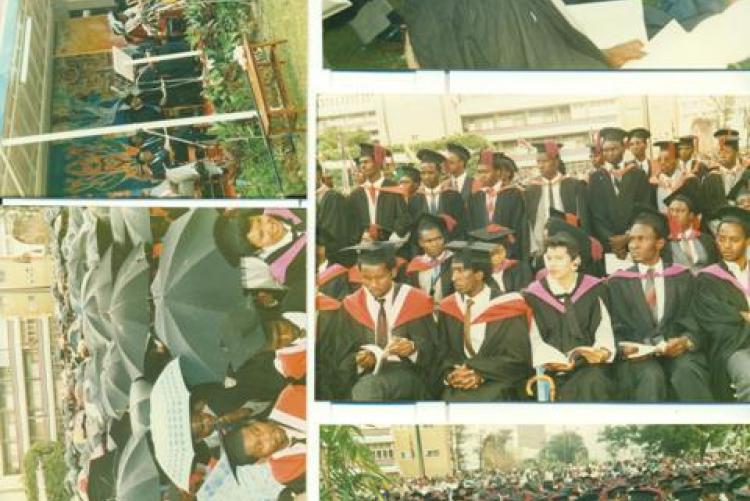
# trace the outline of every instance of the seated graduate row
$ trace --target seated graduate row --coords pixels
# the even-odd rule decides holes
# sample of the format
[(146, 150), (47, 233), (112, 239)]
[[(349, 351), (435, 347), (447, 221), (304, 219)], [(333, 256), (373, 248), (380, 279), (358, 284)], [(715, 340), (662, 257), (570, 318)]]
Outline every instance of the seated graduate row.
[(546, 227), (543, 256), (544, 266), (533, 282), (527, 265), (506, 259), (513, 231), (495, 225), (469, 233), (470, 241), (445, 242), (446, 229), (441, 218), (425, 214), (418, 223), (419, 243), (424, 252), (405, 266), (396, 256), (398, 244), (380, 241), (366, 242), (344, 250), (358, 252), (355, 266), (332, 265), (318, 276), (316, 358), (316, 394), (321, 400), (386, 401), (440, 400), (453, 401), (521, 401), (534, 399), (569, 401), (750, 401), (750, 317), (747, 254), (750, 232), (750, 213), (740, 208), (728, 206), (716, 212), (716, 246), (721, 260), (694, 273), (688, 267), (672, 262), (667, 241), (669, 229), (666, 217), (654, 209), (640, 209), (629, 225), (627, 249), (635, 265), (601, 280), (586, 272), (586, 260), (591, 254), (591, 238), (561, 217), (551, 217)]

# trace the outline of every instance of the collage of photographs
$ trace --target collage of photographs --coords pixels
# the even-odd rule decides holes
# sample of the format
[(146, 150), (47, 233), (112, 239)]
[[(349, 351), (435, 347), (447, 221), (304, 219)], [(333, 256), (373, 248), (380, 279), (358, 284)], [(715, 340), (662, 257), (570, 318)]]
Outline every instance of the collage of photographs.
[(750, 491), (750, 0), (0, 0), (0, 501), (748, 501)]

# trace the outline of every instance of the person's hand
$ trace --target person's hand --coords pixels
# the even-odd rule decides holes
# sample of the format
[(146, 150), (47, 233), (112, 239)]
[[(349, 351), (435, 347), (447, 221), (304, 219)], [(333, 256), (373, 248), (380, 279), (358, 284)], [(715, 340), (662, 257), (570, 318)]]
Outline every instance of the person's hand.
[(603, 348), (595, 348), (587, 346), (582, 346), (574, 349), (572, 354), (577, 354), (585, 358), (589, 364), (598, 364), (606, 362), (610, 356), (610, 352)]
[(544, 364), (545, 370), (556, 373), (561, 372), (568, 372), (572, 371), (576, 366), (572, 363), (567, 363), (552, 362)]
[(609, 238), (609, 242), (613, 252), (617, 257), (619, 259), (624, 259), (627, 257), (628, 249), (629, 235), (625, 234), (623, 235), (614, 235)]
[(361, 243), (368, 243), (373, 241), (374, 240), (372, 236), (369, 231), (365, 231), (362, 235), (361, 239)]
[(750, 323), (750, 311), (740, 311), (741, 316), (742, 316), (745, 321)]
[(663, 356), (670, 358), (675, 358), (689, 351), (693, 348), (693, 344), (688, 336), (682, 336), (668, 340), (663, 350)]
[(480, 375), (475, 371), (463, 365), (459, 366), (456, 366), (452, 372), (448, 376), (447, 380), (450, 386), (457, 389), (465, 390), (476, 389), (483, 381)]
[(355, 357), (355, 362), (358, 367), (365, 371), (370, 371), (374, 369), (376, 362), (375, 355), (371, 352), (367, 350), (360, 350)]
[(401, 357), (408, 357), (412, 355), (416, 350), (416, 346), (412, 341), (405, 338), (398, 337), (394, 337), (388, 344), (385, 349), (386, 352)]
[(613, 68), (620, 68), (629, 61), (643, 58), (647, 54), (644, 51), (644, 43), (639, 40), (633, 40), (612, 47), (602, 51), (609, 66)]

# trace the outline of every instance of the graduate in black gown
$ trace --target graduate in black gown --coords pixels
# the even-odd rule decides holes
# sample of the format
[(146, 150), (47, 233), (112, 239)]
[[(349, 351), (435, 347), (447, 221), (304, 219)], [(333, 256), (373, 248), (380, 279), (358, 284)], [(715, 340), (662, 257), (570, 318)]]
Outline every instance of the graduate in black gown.
[(533, 258), (541, 259), (543, 250), (544, 230), (552, 208), (567, 214), (567, 219), (573, 224), (582, 228), (587, 232), (591, 233), (588, 209), (588, 204), (585, 184), (577, 179), (565, 176), (563, 164), (560, 157), (560, 149), (563, 145), (552, 140), (548, 140), (542, 143), (533, 144), (537, 150), (537, 166), (541, 175), (532, 179), (527, 183), (524, 193), (530, 230), (530, 253)]
[(524, 297), (534, 313), (534, 325), (531, 330), (532, 357), (534, 367), (543, 367), (555, 381), (557, 400), (585, 402), (610, 400), (614, 395), (614, 385), (611, 379), (609, 366), (615, 358), (616, 350), (612, 325), (605, 301), (606, 293), (602, 280), (579, 272), (581, 261), (579, 248), (588, 244), (585, 234), (583, 242), (578, 242), (575, 236), (565, 231), (546, 238), (544, 256), (546, 277), (531, 284), (524, 292)]
[(427, 69), (607, 69), (608, 65), (605, 54), (568, 22), (551, 0), (463, 0), (459, 2), (452, 0), (404, 0), (402, 9), (410, 41), (420, 67)]
[(605, 270), (603, 248), (597, 239), (589, 235), (571, 221), (571, 219), (565, 214), (552, 208), (551, 213), (546, 225), (545, 232), (546, 237), (552, 236), (562, 232), (566, 233), (573, 236), (579, 244), (579, 253), (580, 259), (579, 272), (585, 274), (600, 277), (605, 277)]
[(315, 396), (317, 400), (341, 400), (349, 398), (349, 390), (336, 381), (336, 347), (335, 343), (340, 321), (341, 302), (319, 291), (316, 296), (315, 312), (316, 316), (315, 345)]
[(488, 286), (486, 281), (491, 272), (489, 252), (493, 246), (485, 243), (477, 242), (465, 246), (455, 254), (452, 262), (453, 280), (456, 292), (441, 302), (438, 317), (439, 338), (443, 353), (439, 366), (442, 372), (441, 379), (444, 388), (442, 399), (449, 401), (504, 401), (521, 399), (526, 382), (531, 375), (531, 358), (529, 336), (529, 309), (519, 293), (502, 294)]
[(328, 187), (322, 180), (322, 168), (319, 163), (316, 167), (316, 231), (327, 236), (326, 249), (326, 257), (330, 260), (334, 254), (343, 248), (356, 243), (357, 239), (352, 223), (351, 215), (347, 212), (348, 204), (346, 198), (339, 192)]
[(689, 173), (696, 176), (700, 183), (708, 172), (708, 167), (705, 162), (699, 160), (696, 156), (696, 147), (697, 137), (692, 135), (681, 136), (678, 141), (677, 150), (679, 167), (685, 175)]
[(439, 153), (431, 150), (423, 149), (418, 152), (417, 156), (420, 161), (420, 175), (421, 185), (415, 194), (409, 199), (409, 210), (414, 222), (423, 214), (427, 213), (439, 216), (448, 216), (450, 225), (447, 229), (447, 241), (458, 240), (464, 237), (468, 220), (464, 201), (460, 193), (452, 188), (449, 183), (441, 184), (440, 179), (442, 167), (446, 161), (445, 157)]
[(462, 145), (455, 143), (448, 143), (446, 146), (447, 154), (445, 162), (446, 169), (450, 178), (445, 182), (449, 187), (460, 194), (465, 204), (472, 194), (474, 187), (474, 178), (467, 172), (467, 164), (472, 154)]
[(358, 291), (344, 298), (340, 314), (340, 322), (332, 335), (335, 354), (335, 384), (349, 393), (348, 398), (355, 401), (401, 401), (422, 400), (430, 398), (431, 379), (433, 372), (436, 327), (433, 317), (433, 302), (429, 295), (417, 288), (393, 281), (395, 269), (395, 246), (388, 242), (374, 242), (358, 245), (358, 264), (363, 284)]
[(622, 258), (627, 254), (627, 238), (625, 234), (632, 219), (635, 204), (653, 206), (652, 189), (645, 173), (633, 163), (623, 164), (625, 130), (616, 128), (605, 128), (600, 131), (600, 135), (605, 164), (590, 174), (588, 186), (588, 197), (592, 223), (593, 235), (603, 245), (606, 252), (613, 252)]
[(721, 222), (717, 232), (717, 242), (721, 258), (718, 263), (699, 271), (696, 280), (696, 290), (692, 306), (694, 316), (707, 338), (713, 387), (716, 397), (723, 401), (739, 400), (745, 402), (750, 401), (750, 283), (748, 276), (747, 252), (750, 234), (750, 212), (737, 207), (725, 207), (716, 213)]
[(665, 217), (652, 208), (643, 208), (635, 218), (629, 233), (629, 251), (636, 264), (629, 269), (616, 272), (609, 278), (610, 306), (615, 333), (621, 357), (616, 366), (619, 389), (622, 399), (643, 402), (665, 401), (671, 399), (682, 401), (712, 401), (713, 397), (710, 388), (708, 366), (705, 353), (706, 343), (691, 315), (691, 305), (695, 284), (694, 279), (688, 268), (670, 263), (667, 258), (662, 258), (668, 234), (668, 225)]
[(349, 197), (349, 213), (353, 219), (355, 241), (368, 240), (386, 240), (392, 232), (401, 237), (405, 236), (409, 231), (411, 223), (406, 202), (397, 183), (385, 178), (382, 171), (385, 159), (386, 151), (381, 145), (361, 144), (359, 162), (365, 180), (363, 184), (354, 190)]
[(702, 228), (699, 207), (696, 201), (700, 195), (700, 185), (698, 179), (694, 177), (690, 177), (670, 195), (664, 199), (664, 203), (667, 207), (670, 226), (669, 245), (672, 262), (688, 267), (693, 273), (717, 261), (717, 256), (715, 240), (711, 233)]
[(727, 197), (736, 184), (741, 181), (746, 168), (742, 165), (739, 153), (739, 132), (732, 129), (720, 129), (713, 134), (719, 144), (719, 160), (709, 165), (710, 172), (704, 177), (701, 188), (702, 203), (705, 214), (713, 214), (722, 207), (728, 204)]
[(489, 225), (488, 227), (470, 232), (469, 237), (470, 241), (481, 241), (493, 246), (490, 251), (491, 273), (487, 280), (488, 285), (501, 293), (519, 292), (532, 281), (532, 272), (527, 262), (508, 258), (508, 251), (514, 238), (512, 230), (495, 225)]
[(428, 213), (422, 215), (417, 224), (415, 232), (420, 250), (420, 253), (411, 260), (406, 269), (406, 283), (421, 289), (430, 295), (436, 303), (454, 292), (451, 276), (451, 259), (453, 254), (446, 246), (446, 228), (443, 218)]
[(496, 153), (486, 150), (481, 153), (476, 175), (478, 183), (481, 189), (472, 194), (468, 204), (468, 210), (471, 230), (480, 229), (493, 224), (513, 230), (515, 239), (509, 250), (509, 257), (516, 259), (524, 259), (528, 254), (528, 237), (526, 208), (522, 192), (517, 185), (504, 182), (508, 175), (507, 170), (514, 174), (518, 170), (514, 161), (502, 153)]

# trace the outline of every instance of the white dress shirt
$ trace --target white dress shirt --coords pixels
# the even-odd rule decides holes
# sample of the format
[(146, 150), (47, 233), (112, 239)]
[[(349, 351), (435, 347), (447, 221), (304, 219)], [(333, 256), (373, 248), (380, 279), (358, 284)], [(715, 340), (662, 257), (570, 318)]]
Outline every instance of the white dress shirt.
[(492, 273), (492, 277), (496, 282), (500, 291), (504, 293), (506, 292), (503, 280), (504, 274), (505, 269), (501, 269), (501, 270)]
[[(407, 285), (401, 284), (397, 295), (395, 292), (395, 286), (392, 286), (390, 290), (383, 296), (385, 313), (387, 325), (387, 343), (393, 339), (392, 332), (393, 326), (397, 319), (400, 312), (404, 305), (407, 296), (411, 288)], [(380, 304), (367, 288), (363, 287), (365, 293), (367, 309), (370, 316), (376, 329), (380, 310)], [(396, 362), (400, 361), (400, 357), (390, 354), (386, 360)], [(416, 351), (408, 358), (413, 362), (417, 361), (418, 352)], [(373, 349), (370, 349), (378, 358), (382, 354)], [(369, 349), (364, 347), (362, 349)]]
[(374, 187), (378, 190), (381, 188), (385, 178), (381, 175), (379, 179), (374, 182), (366, 181), (362, 185), (365, 191), (366, 196), (368, 201), (368, 206), (369, 220), (370, 224), (377, 224), (377, 202), (379, 194), (379, 191), (376, 191), (375, 196), (371, 196), (370, 192), (370, 188)]
[[(534, 320), (531, 327), (530, 338), (532, 349), (532, 363), (535, 368), (550, 362), (561, 362), (568, 359), (569, 353), (562, 353), (559, 349), (545, 342), (542, 337)], [(616, 352), (615, 339), (610, 316), (604, 302), (599, 297), (600, 321), (596, 328), (592, 347), (596, 349), (605, 349), (610, 353), (606, 363), (611, 363), (614, 359)], [(564, 294), (573, 295), (578, 280), (577, 273), (570, 286), (566, 288), (562, 287), (553, 277), (547, 275), (547, 282), (552, 295), (559, 296)]]
[[(663, 276), (654, 276), (657, 307), (657, 324), (661, 321), (664, 315), (665, 297), (665, 280)], [(656, 264), (651, 267), (642, 263), (638, 263), (638, 269), (640, 273), (645, 275), (649, 268), (653, 269), (655, 273), (662, 273), (664, 269), (662, 260), (660, 259)], [(646, 279), (645, 277), (641, 279), (642, 286), (645, 294), (646, 283)]]
[[(561, 186), (562, 174), (558, 173), (552, 180), (547, 179), (543, 177), (540, 178), (541, 197), (538, 205), (534, 225), (532, 229), (530, 247), (532, 254), (541, 254), (543, 247), (545, 225), (550, 216), (550, 209), (555, 208), (559, 210), (563, 210), (563, 204), (561, 196)], [(549, 189), (550, 184), (552, 187), (552, 200), (550, 200)]]
[[(433, 298), (437, 304), (442, 298), (442, 280), (441, 276), (442, 264), (451, 254), (450, 251), (445, 250), (441, 255), (434, 259), (440, 263), (435, 266), (431, 269), (419, 272), (418, 278), (420, 289), (428, 293), (433, 289), (433, 281), (434, 283), (434, 294)], [(421, 257), (427, 262), (429, 262), (433, 259), (425, 255)]]
[[(485, 285), (481, 291), (477, 295), (472, 298), (473, 302), (471, 309), (471, 321), (475, 320), (478, 316), (482, 314), (489, 304), (490, 300), (491, 292), (489, 287)], [(485, 339), (486, 331), (486, 323), (472, 324), (469, 339), (475, 353), (479, 352)], [(464, 316), (466, 311), (466, 303), (467, 297), (461, 294), (457, 294), (457, 303), (460, 311)], [(471, 356), (464, 346), (465, 355), (470, 358)]]
[[(676, 168), (671, 176), (664, 173), (660, 173), (658, 180), (661, 182), (657, 188), (657, 200), (658, 210), (664, 212), (667, 208), (663, 200), (663, 199), (671, 195), (681, 181), (685, 173), (680, 168)], [(665, 184), (664, 188), (661, 184)]]
[(461, 175), (457, 176), (451, 176), (452, 182), (454, 186), (456, 191), (461, 192), (463, 188), (463, 186), (467, 176), (467, 172), (465, 170)]
[(426, 200), (428, 212), (432, 213), (430, 209), (434, 206), (438, 211), (439, 209), (441, 190), (439, 186), (434, 189), (426, 188), (428, 187), (423, 186), (423, 188)]

